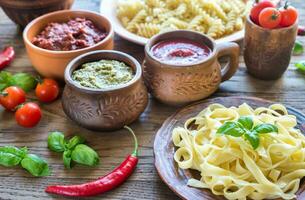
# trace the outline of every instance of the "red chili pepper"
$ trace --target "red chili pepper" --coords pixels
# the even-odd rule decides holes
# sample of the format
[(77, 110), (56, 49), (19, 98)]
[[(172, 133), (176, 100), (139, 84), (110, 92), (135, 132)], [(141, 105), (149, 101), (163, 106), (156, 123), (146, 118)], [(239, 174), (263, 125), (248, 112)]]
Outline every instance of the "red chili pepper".
[(135, 144), (134, 152), (126, 158), (124, 162), (110, 173), (102, 177), (95, 181), (83, 184), (77, 185), (62, 185), (48, 186), (45, 191), (48, 193), (58, 194), (61, 195), (77, 197), (88, 196), (92, 196), (104, 193), (117, 187), (121, 184), (131, 175), (135, 168), (138, 162), (137, 154), (138, 150), (138, 144), (137, 139), (133, 131), (129, 127), (125, 126), (125, 128), (131, 132), (134, 138)]
[(298, 29), (298, 36), (305, 36), (305, 27), (303, 26), (299, 26)]
[(9, 46), (11, 47), (6, 47), (0, 54), (0, 70), (4, 68), (11, 63), (11, 62), (14, 58), (15, 54), (15, 52), (13, 48), (14, 47)]

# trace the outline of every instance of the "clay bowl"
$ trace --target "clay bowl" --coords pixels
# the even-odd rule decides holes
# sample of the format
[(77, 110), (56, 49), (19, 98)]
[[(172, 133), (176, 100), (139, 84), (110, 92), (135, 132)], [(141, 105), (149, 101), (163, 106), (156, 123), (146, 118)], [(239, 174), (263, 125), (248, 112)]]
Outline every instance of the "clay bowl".
[[(113, 49), (113, 40), (114, 34), (112, 26), (109, 20), (103, 16), (97, 13), (88, 11), (80, 10), (67, 10), (63, 11), (58, 11), (44, 15), (34, 20), (29, 24), (28, 24), (23, 33), (23, 37), (27, 52), (32, 64), (37, 71), (43, 76), (58, 79), (64, 79), (64, 72), (67, 65), (71, 60), (78, 56), (91, 51), (98, 50), (109, 50)], [(98, 28), (106, 30), (108, 34), (105, 39), (94, 45), (93, 46), (81, 49), (69, 51), (54, 51), (43, 49), (32, 44), (33, 38), (37, 35), (46, 27), (48, 23), (53, 22), (64, 22), (77, 17), (82, 17), (91, 20)]]
[[(136, 120), (146, 107), (148, 102), (148, 94), (142, 78), (142, 72), (141, 65), (132, 57), (124, 53), (116, 51), (95, 51), (79, 56), (70, 62), (65, 71), (65, 79), (66, 85), (63, 92), (62, 101), (63, 109), (67, 116), (78, 124), (86, 128), (94, 130), (105, 130), (107, 131), (119, 129), (131, 123)], [(89, 62), (101, 60), (102, 59), (117, 60), (125, 63), (133, 69), (135, 75), (133, 79), (124, 85), (109, 89), (93, 89), (81, 86), (74, 81), (71, 77), (72, 72), (83, 64)]]
[(74, 1), (75, 0), (0, 0), (0, 5), (8, 17), (17, 24), (21, 26), (21, 27), (25, 27), (29, 22), (38, 17), (44, 14), (55, 11), (59, 10), (70, 9)]

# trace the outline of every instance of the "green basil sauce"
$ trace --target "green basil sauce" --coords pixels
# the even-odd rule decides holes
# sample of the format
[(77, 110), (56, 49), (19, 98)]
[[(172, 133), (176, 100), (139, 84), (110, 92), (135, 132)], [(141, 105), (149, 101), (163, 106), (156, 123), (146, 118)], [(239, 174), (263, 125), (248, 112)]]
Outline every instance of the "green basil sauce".
[(134, 76), (132, 68), (127, 65), (123, 62), (118, 61), (114, 60), (99, 60), (101, 61), (92, 62), (83, 64), (79, 69), (75, 70), (72, 74), (72, 79), (80, 85), (86, 87), (96, 89), (104, 89), (116, 87), (120, 85), (124, 84), (130, 81)]

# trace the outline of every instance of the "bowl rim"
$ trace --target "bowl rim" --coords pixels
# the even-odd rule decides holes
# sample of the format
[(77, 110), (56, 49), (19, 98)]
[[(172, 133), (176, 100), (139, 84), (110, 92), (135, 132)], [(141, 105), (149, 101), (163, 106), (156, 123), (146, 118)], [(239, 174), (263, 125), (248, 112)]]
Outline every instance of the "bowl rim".
[[(114, 31), (113, 26), (111, 22), (106, 16), (102, 15), (97, 12), (80, 9), (76, 9), (78, 10), (60, 10), (45, 14), (35, 19), (28, 24), (25, 28), (23, 32), (23, 38), (24, 42), (32, 48), (43, 53), (49, 54), (60, 55), (72, 54), (77, 53), (81, 53), (97, 47), (108, 42), (113, 37), (114, 33)], [(106, 37), (104, 39), (97, 43), (91, 46), (80, 49), (68, 51), (57, 51), (44, 49), (37, 46), (32, 43), (27, 36), (28, 33), (31, 28), (38, 23), (43, 19), (48, 18), (52, 16), (59, 15), (63, 15), (67, 13), (83, 13), (92, 14), (102, 18), (107, 22), (109, 26), (109, 30)], [(86, 16), (82, 16), (85, 17), (86, 19)]]
[[(165, 66), (171, 68), (183, 68), (192, 67), (196, 66), (213, 61), (213, 57), (217, 56), (218, 48), (217, 50), (217, 45), (214, 39), (206, 35), (199, 32), (188, 30), (173, 30), (175, 31), (170, 31), (162, 33), (160, 33), (154, 36), (150, 39), (149, 40), (145, 46), (145, 51), (144, 49), (146, 56), (147, 56), (154, 61), (160, 64), (160, 66)], [(212, 45), (211, 51), (209, 55), (205, 58), (192, 63), (182, 64), (169, 63), (165, 61), (162, 61), (157, 58), (153, 55), (151, 50), (158, 42), (159, 38), (165, 35), (176, 33), (174, 37), (169, 40), (182, 39), (187, 39), (196, 43), (199, 43), (193, 39), (188, 38), (184, 37), (185, 33), (196, 35), (197, 35), (210, 41)]]
[(260, 31), (271, 32), (269, 33), (274, 32), (272, 33), (277, 32), (288, 30), (295, 28), (298, 24), (299, 23), (299, 19), (298, 17), (294, 24), (291, 25), (287, 27), (283, 27), (272, 29), (270, 29), (264, 28), (253, 22), (250, 16), (251, 15), (247, 16), (246, 21), (246, 23), (250, 24), (251, 26), (256, 28), (260, 30)]
[[(95, 50), (97, 51), (92, 51), (78, 56), (72, 60), (70, 61), (65, 70), (64, 75), (64, 79), (67, 85), (71, 86), (81, 92), (89, 93), (94, 94), (98, 94), (106, 92), (112, 92), (127, 88), (133, 85), (139, 80), (141, 79), (142, 75), (142, 68), (140, 64), (135, 58), (128, 54), (120, 51), (112, 50)], [(135, 72), (134, 76), (131, 80), (124, 84), (121, 84), (117, 86), (109, 88), (103, 89), (97, 89), (85, 87), (78, 84), (72, 79), (71, 74), (71, 70), (78, 61), (88, 56), (100, 54), (105, 54), (103, 53), (116, 54), (126, 58), (130, 61), (135, 65)]]

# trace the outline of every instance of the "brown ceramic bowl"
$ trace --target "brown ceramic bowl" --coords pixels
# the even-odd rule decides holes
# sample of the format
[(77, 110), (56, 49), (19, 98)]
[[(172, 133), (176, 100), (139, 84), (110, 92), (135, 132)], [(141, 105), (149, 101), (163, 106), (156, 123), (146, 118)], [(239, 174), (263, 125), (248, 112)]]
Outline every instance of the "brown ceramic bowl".
[[(145, 46), (145, 59), (143, 65), (143, 73), (146, 85), (153, 96), (157, 99), (164, 103), (172, 105), (182, 105), (208, 97), (216, 91), (221, 82), (223, 82), (231, 78), (237, 70), (239, 62), (239, 46), (235, 43), (229, 42), (216, 44), (214, 40), (203, 34), (196, 32), (184, 30), (179, 30), (170, 32), (162, 33), (153, 37)], [(171, 64), (159, 60), (152, 54), (151, 49), (155, 44), (165, 40), (171, 40), (174, 39), (187, 39), (197, 43), (207, 45), (212, 51), (208, 57), (195, 63), (181, 64)], [(219, 58), (225, 56), (229, 56), (229, 61), (222, 69), (218, 60)]]
[(32, 20), (44, 14), (55, 11), (59, 10), (70, 9), (74, 1), (75, 0), (0, 0), (0, 5), (8, 17), (17, 24), (18, 24), (22, 27), (24, 27)]
[[(80, 10), (66, 10), (64, 11), (58, 11), (44, 15), (34, 20), (28, 24), (23, 33), (23, 37), (27, 52), (32, 64), (37, 71), (43, 76), (58, 79), (64, 79), (64, 72), (67, 65), (71, 60), (78, 56), (91, 51), (98, 50), (109, 50), (113, 49), (113, 40), (114, 34), (112, 26), (109, 20), (103, 16), (97, 13), (88, 11)], [(48, 23), (53, 22), (64, 22), (77, 17), (83, 17), (92, 21), (98, 28), (105, 29), (108, 34), (106, 38), (93, 46), (81, 49), (70, 51), (54, 51), (43, 49), (32, 44), (33, 38), (37, 35), (46, 27)]]
[[(148, 102), (148, 94), (142, 78), (142, 70), (140, 64), (132, 57), (124, 53), (116, 51), (95, 51), (79, 56), (70, 62), (65, 71), (65, 78), (66, 86), (65, 86), (62, 98), (62, 103), (64, 111), (68, 117), (83, 127), (94, 130), (113, 130), (122, 128), (123, 126), (131, 123), (136, 120), (146, 107)], [(71, 77), (72, 72), (83, 64), (89, 62), (101, 60), (101, 59), (116, 60), (123, 62), (130, 66), (134, 71), (135, 76), (132, 80), (125, 84), (111, 89), (93, 89), (81, 86), (74, 81)]]

